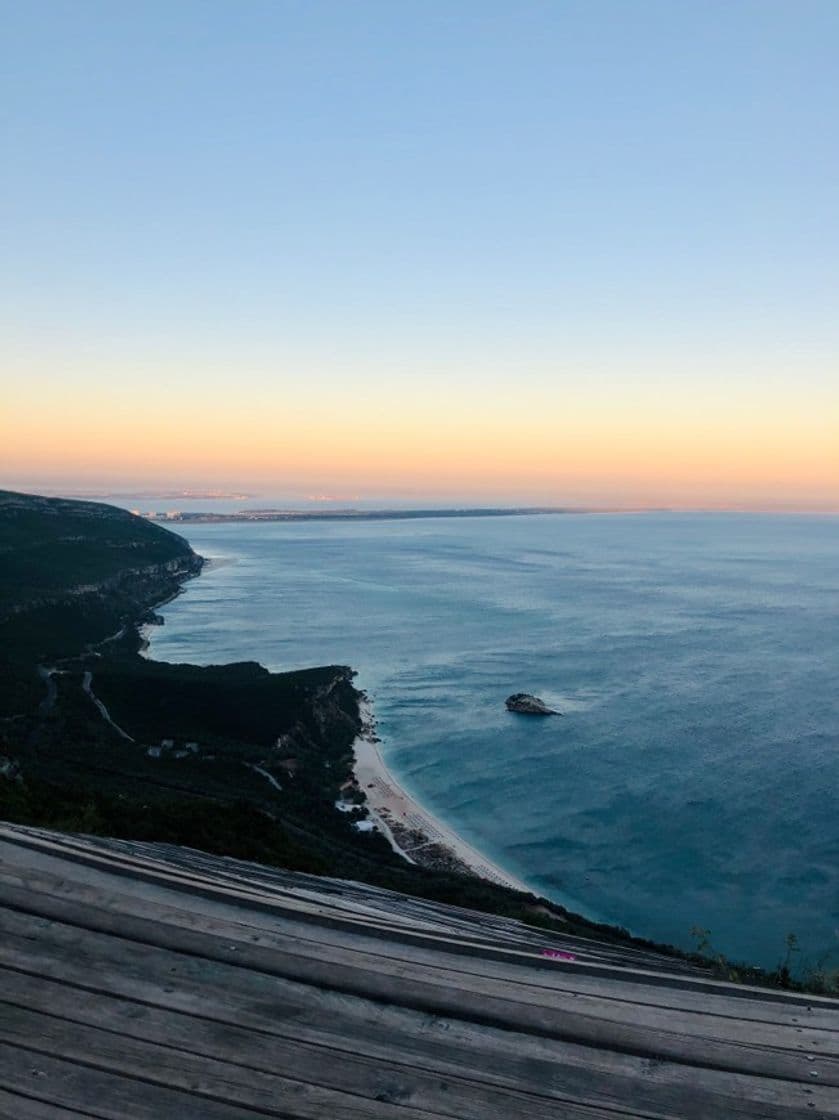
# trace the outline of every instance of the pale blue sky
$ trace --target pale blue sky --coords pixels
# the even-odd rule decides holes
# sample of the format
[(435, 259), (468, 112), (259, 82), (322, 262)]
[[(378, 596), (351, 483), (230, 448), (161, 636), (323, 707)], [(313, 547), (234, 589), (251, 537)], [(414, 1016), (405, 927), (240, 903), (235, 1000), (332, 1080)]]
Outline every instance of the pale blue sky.
[[(798, 408), (807, 393), (820, 413), (836, 404), (839, 236), (836, 232), (839, 2), (648, 2), (287, 2), (49, 2), (3, 3), (3, 284), (5, 364), (19, 377), (95, 395), (106, 377), (153, 394), (201, 388), (222, 403), (226, 384), (272, 401), (283, 391), (305, 409), (308, 392), (377, 394), (403, 381), (410, 401), (419, 384), (461, 402), (516, 380), (555, 407), (585, 382), (599, 398), (694, 394), (710, 408), (732, 386), (751, 407)], [(28, 409), (37, 397), (18, 385), (17, 406)]]

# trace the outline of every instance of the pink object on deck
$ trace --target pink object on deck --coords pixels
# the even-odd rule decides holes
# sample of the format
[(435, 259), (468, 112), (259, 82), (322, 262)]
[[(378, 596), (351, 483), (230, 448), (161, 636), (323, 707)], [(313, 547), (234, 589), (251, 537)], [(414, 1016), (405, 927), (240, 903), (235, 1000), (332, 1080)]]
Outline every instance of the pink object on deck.
[(541, 955), (549, 958), (570, 961), (576, 961), (576, 956), (575, 954), (563, 951), (551, 949), (544, 949)]

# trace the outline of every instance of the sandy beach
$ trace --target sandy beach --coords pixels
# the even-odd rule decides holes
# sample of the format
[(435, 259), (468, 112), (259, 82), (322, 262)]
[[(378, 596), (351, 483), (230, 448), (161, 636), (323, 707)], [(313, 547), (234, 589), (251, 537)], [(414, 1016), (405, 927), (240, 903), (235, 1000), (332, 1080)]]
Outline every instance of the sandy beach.
[(354, 777), (367, 799), (366, 804), (370, 817), (390, 842), (393, 848), (411, 862), (421, 866), (472, 874), (506, 887), (532, 894), (531, 888), (490, 861), (416, 802), (397, 782), (384, 763), (375, 731), (375, 724), (369, 702), (362, 704), (363, 730), (354, 743), (355, 764)]

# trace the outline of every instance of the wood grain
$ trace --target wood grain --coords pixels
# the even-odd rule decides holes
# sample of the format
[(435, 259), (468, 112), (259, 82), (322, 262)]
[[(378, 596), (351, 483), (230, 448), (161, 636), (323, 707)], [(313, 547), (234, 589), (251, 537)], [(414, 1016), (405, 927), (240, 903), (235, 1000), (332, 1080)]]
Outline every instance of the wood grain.
[[(496, 1120), (629, 1120), (782, 1120), (809, 1117), (839, 1119), (839, 1001), (720, 983), (693, 965), (642, 949), (538, 931), (510, 920), (393, 894), (367, 885), (317, 879), (166, 846), (74, 837), (0, 824), (0, 1119), (207, 1117), (279, 1116), (333, 1120)], [(572, 962), (546, 960), (545, 947), (573, 953)]]

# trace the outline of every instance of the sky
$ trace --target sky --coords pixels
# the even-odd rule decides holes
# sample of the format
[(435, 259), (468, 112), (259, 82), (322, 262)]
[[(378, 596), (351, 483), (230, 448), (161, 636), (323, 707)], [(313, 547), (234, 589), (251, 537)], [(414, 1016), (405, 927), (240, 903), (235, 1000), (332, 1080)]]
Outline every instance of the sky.
[(165, 0), (2, 1), (0, 353), (0, 485), (31, 489), (98, 491), (190, 487), (282, 496), (486, 503), (839, 510), (839, 145), (839, 5), (833, 0), (476, 0)]

